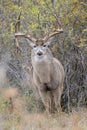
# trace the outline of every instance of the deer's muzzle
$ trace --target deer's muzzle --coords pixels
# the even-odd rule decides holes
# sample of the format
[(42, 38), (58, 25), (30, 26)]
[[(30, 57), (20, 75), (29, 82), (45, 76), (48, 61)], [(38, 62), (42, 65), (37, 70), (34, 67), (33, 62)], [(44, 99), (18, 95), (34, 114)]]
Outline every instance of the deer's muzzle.
[(40, 51), (38, 51), (37, 54), (39, 56), (41, 56), (43, 53)]

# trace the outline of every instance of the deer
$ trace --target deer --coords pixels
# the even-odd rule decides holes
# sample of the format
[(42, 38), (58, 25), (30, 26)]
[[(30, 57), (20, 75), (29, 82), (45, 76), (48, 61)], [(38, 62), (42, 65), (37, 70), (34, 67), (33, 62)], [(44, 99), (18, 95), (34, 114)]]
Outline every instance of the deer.
[(61, 96), (63, 92), (64, 77), (65, 77), (64, 69), (61, 63), (58, 59), (54, 57), (49, 47), (52, 39), (54, 36), (63, 32), (63, 29), (61, 28), (56, 28), (52, 33), (48, 33), (44, 38), (40, 39), (39, 40), (34, 37), (30, 34), (25, 34), (20, 32), (16, 33), (15, 32), (16, 46), (19, 47), (18, 39), (16, 38), (21, 37), (22, 37), (26, 38), (29, 45), (32, 48), (31, 53), (31, 62), (33, 70), (33, 75), (32, 77), (34, 86), (35, 86), (38, 91), (41, 98), (43, 104), (45, 108), (47, 113), (52, 113), (54, 110), (54, 105), (58, 112), (62, 112), (61, 103)]

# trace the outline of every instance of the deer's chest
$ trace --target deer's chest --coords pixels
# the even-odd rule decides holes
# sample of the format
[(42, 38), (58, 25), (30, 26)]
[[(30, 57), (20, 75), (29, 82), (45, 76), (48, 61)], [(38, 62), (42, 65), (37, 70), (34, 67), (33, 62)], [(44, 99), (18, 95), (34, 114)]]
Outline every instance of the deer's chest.
[(35, 69), (35, 71), (41, 83), (46, 83), (50, 82), (50, 76), (51, 78), (50, 73), (51, 70), (50, 69), (50, 64), (48, 63), (39, 63), (41, 64), (36, 64)]

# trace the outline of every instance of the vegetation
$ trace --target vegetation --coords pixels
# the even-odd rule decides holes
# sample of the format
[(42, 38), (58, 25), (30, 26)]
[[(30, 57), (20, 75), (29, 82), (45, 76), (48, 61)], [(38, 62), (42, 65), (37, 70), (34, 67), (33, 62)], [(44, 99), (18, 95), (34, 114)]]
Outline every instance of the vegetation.
[[(78, 109), (82, 107), (87, 108), (87, 1), (85, 0), (44, 0), (1, 0), (0, 3), (0, 95), (1, 93), (0, 100), (0, 127), (3, 130), (15, 129), (16, 130), (22, 130), (26, 126), (25, 130), (29, 129), (56, 130), (57, 128), (62, 129), (71, 129), (70, 127), (76, 130), (86, 130), (87, 125), (87, 121), (85, 116), (87, 112), (85, 109), (80, 110)], [(35, 91), (32, 86), (31, 79), (31, 72), (29, 68), (31, 66), (30, 59), (30, 55), (31, 49), (27, 44), (25, 39), (19, 39), (21, 51), (18, 50), (15, 45), (15, 41), (14, 32), (20, 31), (25, 33), (29, 33), (33, 35), (37, 38), (41, 38), (47, 34), (48, 32), (54, 30), (58, 26), (56, 22), (56, 17), (61, 24), (65, 32), (54, 37), (51, 48), (54, 55), (60, 60), (64, 67), (66, 75), (65, 79), (64, 88), (61, 104), (62, 104), (62, 108), (64, 112), (70, 112), (74, 109), (79, 111), (69, 115), (62, 114), (61, 121), (58, 116), (54, 114), (50, 119), (46, 117), (43, 113), (44, 109), (43, 105), (38, 95)], [(25, 117), (24, 127), (21, 127), (23, 120), (24, 115), (29, 115)], [(80, 127), (74, 125), (73, 123), (76, 122), (81, 123)], [(19, 112), (13, 110), (14, 106), (16, 106)], [(10, 87), (12, 89), (10, 93), (7, 89)], [(5, 124), (3, 126), (2, 120)], [(30, 115), (29, 112), (33, 112)], [(18, 26), (15, 25), (18, 23)], [(81, 116), (78, 114), (81, 113)], [(17, 104), (14, 103), (17, 102)], [(43, 120), (43, 122), (40, 121)], [(18, 93), (17, 91), (18, 88)]]

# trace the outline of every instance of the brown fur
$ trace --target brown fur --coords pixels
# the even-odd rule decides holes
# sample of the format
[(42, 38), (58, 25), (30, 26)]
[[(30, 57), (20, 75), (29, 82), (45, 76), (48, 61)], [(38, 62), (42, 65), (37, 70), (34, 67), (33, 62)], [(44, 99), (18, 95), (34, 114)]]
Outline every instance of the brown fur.
[(43, 103), (46, 109), (46, 110), (48, 113), (53, 111), (54, 107), (54, 103), (58, 111), (61, 111), (61, 104), (60, 104), (62, 92), (63, 90), (64, 74), (64, 70), (62, 64), (55, 58), (53, 56), (49, 48), (48, 47), (46, 51), (45, 58), (41, 61), (39, 63), (39, 60), (35, 61), (34, 49), (33, 51), (32, 49), (32, 55), (31, 55), (33, 70), (33, 80), (34, 84), (38, 90), (41, 97)]
[(43, 39), (37, 40), (30, 35), (26, 35), (22, 33), (19, 33), (15, 34), (16, 39), (19, 36), (27, 38), (28, 41), (30, 46), (34, 49), (32, 49), (31, 57), (33, 69), (33, 82), (36, 87), (38, 90), (41, 97), (43, 103), (45, 107), (47, 112), (49, 113), (49, 112), (53, 111), (54, 106), (54, 102), (58, 111), (61, 111), (61, 104), (60, 106), (61, 97), (63, 89), (64, 75), (64, 70), (62, 64), (61, 65), (60, 61), (53, 57), (53, 56), (49, 48), (47, 47), (50, 45), (51, 39), (54, 35), (58, 34), (63, 32), (63, 28), (55, 30), (56, 31), (51, 34), (47, 35)]

